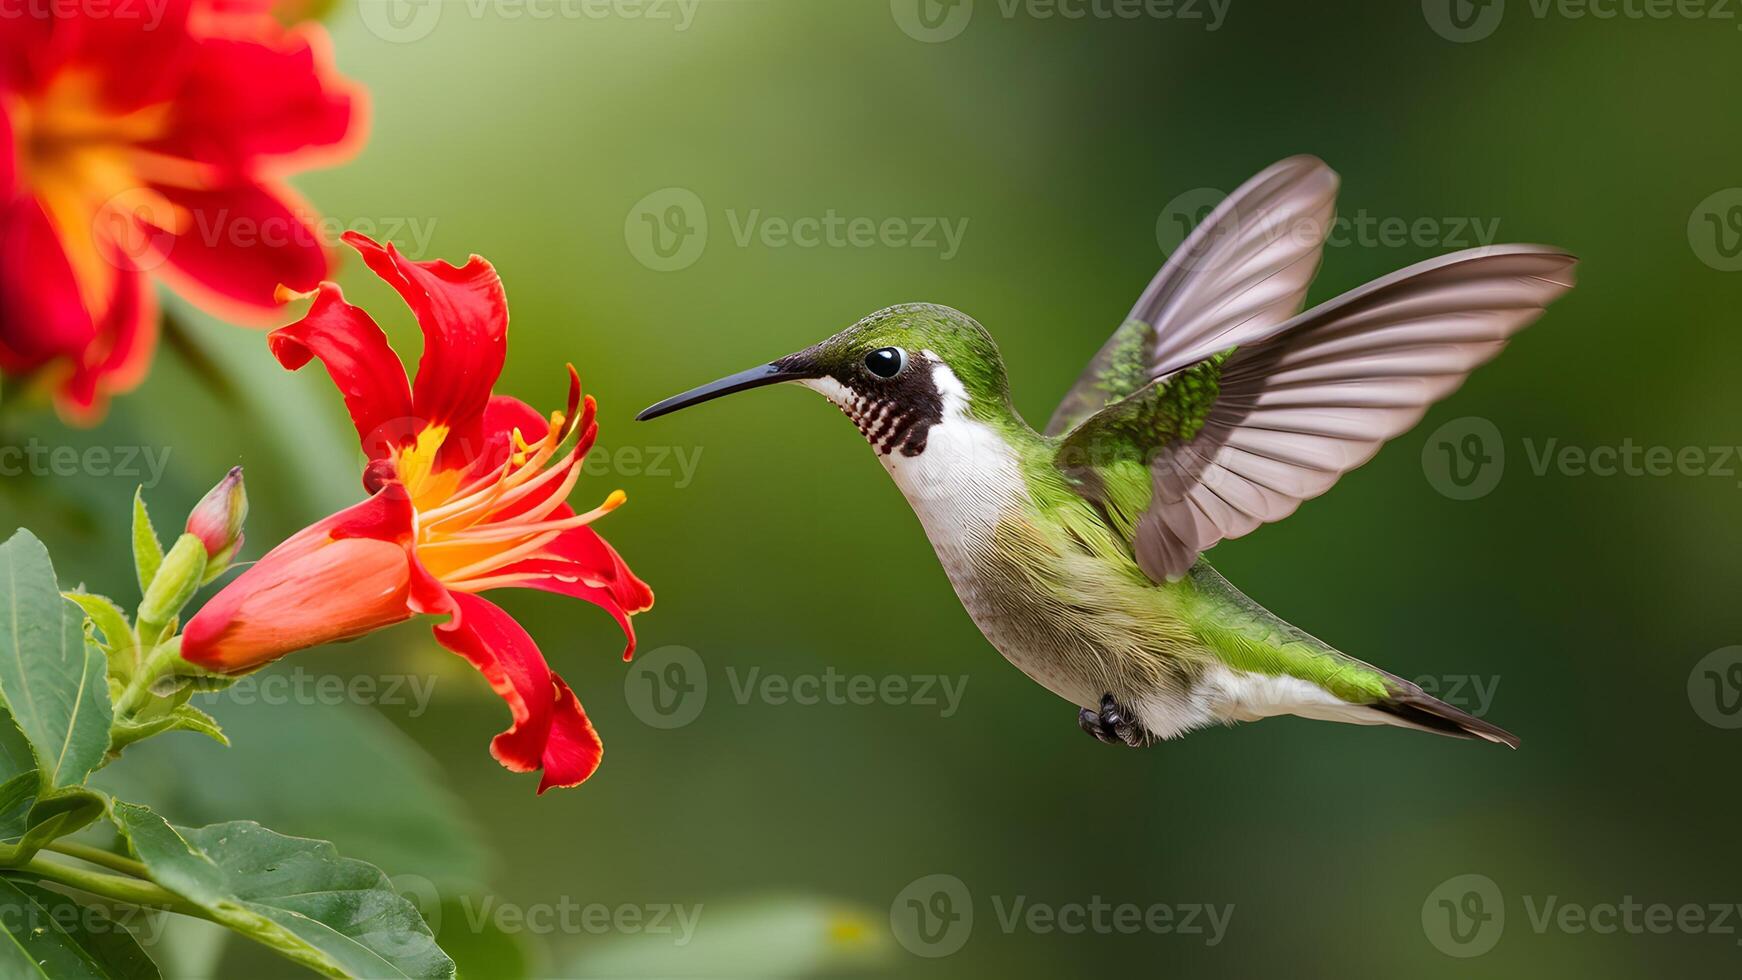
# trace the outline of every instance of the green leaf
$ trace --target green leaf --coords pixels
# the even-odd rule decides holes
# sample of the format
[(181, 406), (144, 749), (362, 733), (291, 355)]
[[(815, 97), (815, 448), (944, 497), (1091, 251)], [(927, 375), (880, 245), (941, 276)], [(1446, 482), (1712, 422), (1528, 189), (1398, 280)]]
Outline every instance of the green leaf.
[(361, 861), (341, 857), (329, 842), (279, 835), (251, 821), (236, 821), (196, 829), (174, 828), (146, 807), (118, 802), (112, 810), (114, 819), (158, 884), (210, 912), (214, 920), (271, 948), (303, 966), (333, 977), (446, 978), (454, 976), (454, 963), (440, 950), (414, 905), (398, 893), (380, 869)]
[(104, 808), (105, 798), (99, 793), (80, 787), (56, 789), (47, 786), (35, 764), (29, 745), (4, 709), (0, 707), (0, 854), (13, 864), (27, 860), (50, 841), (73, 832), (95, 820)]
[(135, 666), (135, 638), (124, 611), (108, 597), (78, 591), (62, 593), (64, 597), (78, 605), (90, 618), (91, 622), (102, 635), (102, 647), (108, 659), (110, 680), (123, 683), (132, 677)]
[(33, 769), (14, 776), (0, 784), (0, 841), (11, 841), (22, 837), (29, 828), (29, 814), (40, 788), (40, 774)]
[(163, 560), (163, 548), (153, 526), (143, 498), (143, 487), (136, 488), (132, 526), (132, 541), (137, 577), (142, 598), (147, 591)]
[(95, 821), (105, 811), (106, 799), (102, 794), (79, 787), (61, 789), (43, 793), (38, 772), (30, 771), (0, 783), (0, 857), (7, 866), (16, 866), (27, 861), (50, 842), (73, 833)]
[(411, 738), (376, 712), (359, 706), (288, 703), (266, 695), (276, 688), (251, 686), (193, 699), (210, 710), (234, 744), (227, 749), (207, 740), (185, 736), (164, 737), (128, 747), (124, 764), (109, 765), (94, 777), (94, 783), (120, 799), (144, 802), (179, 823), (198, 825), (251, 817), (286, 833), (332, 840), (343, 852), (399, 873), (414, 873), (434, 881), (447, 892), (490, 878), (494, 859), (465, 803), (446, 786), (441, 769)]
[(100, 794), (80, 787), (54, 790), (37, 798), (28, 811), (27, 820), (28, 828), (15, 845), (7, 845), (10, 854), (9, 863), (16, 864), (28, 860), (52, 841), (74, 833), (96, 820), (105, 810), (106, 798)]
[(117, 751), (134, 742), (168, 731), (188, 731), (204, 734), (224, 747), (230, 744), (215, 719), (200, 709), (186, 704), (176, 706), (163, 715), (143, 721), (117, 722), (112, 731), (112, 750)]
[(0, 701), (0, 780), (8, 779), (27, 771), (36, 771), (36, 762), (33, 749), (2, 701)]
[(99, 765), (107, 752), (112, 712), (103, 653), (84, 637), (83, 614), (61, 595), (46, 548), (25, 529), (0, 546), (0, 693), (17, 724), (30, 743), (46, 782), (53, 786), (77, 786)]
[(160, 973), (131, 934), (100, 909), (83, 906), (64, 895), (24, 881), (0, 878), (0, 928), (6, 937), (0, 941), (0, 974), (8, 978), (42, 977), (51, 980), (158, 980)]

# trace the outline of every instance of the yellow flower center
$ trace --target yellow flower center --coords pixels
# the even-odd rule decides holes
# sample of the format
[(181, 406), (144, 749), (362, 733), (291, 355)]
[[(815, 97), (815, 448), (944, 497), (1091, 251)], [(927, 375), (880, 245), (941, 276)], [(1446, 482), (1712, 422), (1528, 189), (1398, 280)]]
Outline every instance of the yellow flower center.
[(7, 106), (14, 130), (20, 184), (40, 201), (68, 257), (88, 311), (101, 315), (113, 294), (119, 259), (139, 260), (151, 250), (144, 224), (175, 234), (184, 233), (190, 216), (149, 185), (195, 188), (209, 185), (209, 167), (143, 148), (168, 133), (172, 106), (164, 102), (121, 114), (106, 106), (98, 72), (87, 69), (63, 71), (40, 90), (13, 97)]
[(412, 445), (400, 450), (395, 459), (396, 469), (417, 513), (417, 554), (424, 567), (450, 589), (473, 592), (504, 586), (541, 576), (500, 572), (514, 562), (543, 557), (543, 550), (565, 531), (591, 523), (627, 500), (622, 490), (613, 491), (596, 509), (570, 517), (551, 516), (562, 506), (581, 473), (579, 453), (572, 451), (556, 464), (549, 466), (573, 431), (560, 411), (552, 413), (548, 434), (537, 444), (528, 444), (516, 428), (509, 456), (499, 468), (462, 484), (466, 470), (435, 470), (436, 456), (450, 431), (442, 425), (424, 429)]

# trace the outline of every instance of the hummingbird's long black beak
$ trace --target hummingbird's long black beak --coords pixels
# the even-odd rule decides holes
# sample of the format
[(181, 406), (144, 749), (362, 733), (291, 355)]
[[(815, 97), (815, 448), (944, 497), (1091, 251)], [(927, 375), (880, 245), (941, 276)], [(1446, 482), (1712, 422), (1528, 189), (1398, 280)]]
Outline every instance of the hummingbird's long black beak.
[(729, 394), (788, 381), (816, 378), (817, 373), (788, 358), (734, 374), (658, 402), (636, 415), (636, 421), (646, 421)]

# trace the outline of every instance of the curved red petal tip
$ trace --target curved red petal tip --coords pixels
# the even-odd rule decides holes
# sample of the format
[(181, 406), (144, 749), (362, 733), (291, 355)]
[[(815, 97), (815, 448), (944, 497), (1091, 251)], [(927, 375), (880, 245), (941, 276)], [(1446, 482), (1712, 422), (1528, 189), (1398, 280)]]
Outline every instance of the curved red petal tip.
[(544, 752), (544, 774), (537, 791), (539, 796), (552, 787), (565, 788), (576, 786), (584, 782), (596, 772), (602, 760), (603, 748), (600, 738), (572, 691), (560, 676), (553, 674), (551, 678), (555, 697), (551, 728)]
[(360, 253), (366, 254), (370, 251), (380, 252), (383, 246), (359, 231), (348, 230), (341, 235), (341, 240)]

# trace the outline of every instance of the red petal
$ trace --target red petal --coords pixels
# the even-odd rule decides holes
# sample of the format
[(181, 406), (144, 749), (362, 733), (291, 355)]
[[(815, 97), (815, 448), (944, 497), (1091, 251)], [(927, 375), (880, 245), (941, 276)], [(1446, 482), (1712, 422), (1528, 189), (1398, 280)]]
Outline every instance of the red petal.
[(368, 458), (379, 459), (414, 439), (418, 427), (412, 416), (410, 389), (404, 369), (380, 328), (362, 309), (347, 304), (337, 284), (324, 283), (304, 319), (269, 333), (268, 348), (285, 368), (297, 371), (313, 357), (318, 357), (341, 392)]
[[(12, 201), (16, 192), (17, 170), (17, 147), (13, 135), (11, 119), (5, 100), (0, 100), (0, 202)], [(5, 44), (4, 36), (0, 34), (0, 44)], [(4, 86), (4, 79), (0, 76), (0, 87)]]
[(0, 364), (14, 372), (33, 369), (60, 357), (78, 357), (96, 338), (97, 328), (82, 300), (73, 269), (43, 208), (32, 196), (16, 198), (0, 217)]
[(526, 631), (504, 611), (486, 600), (467, 594), (454, 595), (460, 611), (455, 620), (434, 630), (438, 641), (473, 664), (508, 705), (512, 716), (511, 726), (492, 740), (491, 753), (509, 770), (523, 772), (544, 768), (539, 793), (552, 786), (573, 786), (585, 780), (597, 767), (603, 751), (600, 741), (568, 687), (550, 672), (544, 658)]
[(16, 90), (29, 89), (40, 75), (39, 66), (51, 69), (64, 54), (66, 44), (59, 41), (57, 35), (66, 33), (56, 20), (35, 12), (27, 12), (25, 16), (0, 17), (0, 86)]
[(167, 187), (153, 189), (189, 212), (182, 233), (167, 240), (167, 266), (163, 271), (172, 284), (211, 311), (231, 319), (257, 320), (282, 308), (276, 292), (280, 284), (300, 293), (312, 290), (331, 272), (330, 256), (309, 222), (317, 219), (313, 210), (283, 189), (247, 184), (212, 190), (190, 190)]
[[(358, 636), (404, 621), (431, 604), (426, 585), (417, 580), (422, 571), (406, 545), (414, 536), (412, 509), (403, 492), (384, 492), (304, 528), (253, 563), (200, 609), (183, 631), (182, 657), (210, 668), (231, 671), (244, 670), (299, 649)], [(453, 611), (443, 591), (444, 613)]]
[(188, 66), (203, 42), (188, 31), (188, 17), (199, 0), (160, 0), (156, 3), (112, 4), (99, 15), (97, 6), (83, 3), (93, 14), (83, 22), (76, 59), (82, 64), (101, 66), (104, 94), (111, 108), (123, 112), (178, 98), (185, 89)]
[(651, 609), (655, 598), (651, 588), (633, 573), (617, 551), (590, 527), (580, 527), (565, 532), (547, 547), (546, 551), (589, 571), (589, 576), (602, 581), (629, 613), (634, 614)]
[(275, 158), (282, 173), (292, 158), (299, 169), (316, 161), (308, 159), (311, 150), (320, 150), (325, 163), (351, 155), (365, 134), (363, 92), (336, 75), (325, 33), (313, 25), (284, 32), (268, 20), (243, 18), (237, 24), (248, 28), (241, 37), (205, 37), (192, 54), (187, 76), (175, 99), (175, 117), (169, 137), (151, 144), (152, 148), (176, 156), (212, 163), (236, 172), (252, 169), (260, 157)]
[[(652, 590), (630, 570), (621, 557), (590, 528), (582, 527), (566, 531), (544, 551), (551, 556), (523, 560), (501, 568), (500, 574), (539, 576), (516, 586), (570, 596), (600, 606), (616, 620), (627, 639), (624, 660), (631, 659), (637, 645), (631, 617), (650, 608), (655, 600)], [(552, 517), (570, 516), (574, 512), (564, 503)]]
[(572, 691), (560, 676), (552, 674), (552, 681), (555, 691), (555, 702), (550, 737), (545, 750), (544, 771), (538, 790), (539, 795), (553, 787), (566, 788), (578, 785), (590, 777), (598, 768), (602, 759), (602, 742)]
[(359, 234), (347, 233), (343, 239), (358, 250), (371, 270), (396, 289), (415, 312), (426, 341), (413, 386), (414, 413), (433, 424), (449, 426), (450, 435), (438, 464), (444, 468), (465, 465), (484, 446), (482, 418), (505, 358), (508, 311), (501, 280), (489, 263), (475, 255), (460, 269), (442, 261), (414, 262), (405, 259), (390, 242), (384, 247)]
[(328, 525), (332, 539), (366, 538), (394, 542), (404, 550), (409, 568), (409, 590), (407, 604), (412, 611), (423, 614), (460, 616), (453, 594), (425, 569), (416, 553), (416, 513), (412, 501), (402, 485), (391, 481), (367, 501), (335, 516)]
[(481, 441), (477, 447), (463, 447), (466, 456), (472, 459), (471, 474), (475, 476), (496, 471), (506, 462), (513, 449), (513, 433), (517, 428), (528, 443), (535, 443), (543, 439), (549, 428), (547, 419), (528, 404), (510, 396), (495, 395), (491, 398), (485, 409), (479, 437)]
[(106, 409), (109, 396), (130, 391), (142, 381), (155, 349), (158, 329), (158, 308), (155, 292), (142, 274), (124, 271), (116, 280), (116, 289), (103, 320), (98, 326), (97, 340), (76, 358), (70, 374), (57, 393), (56, 404), (63, 417), (78, 424), (93, 424), (100, 419)]

